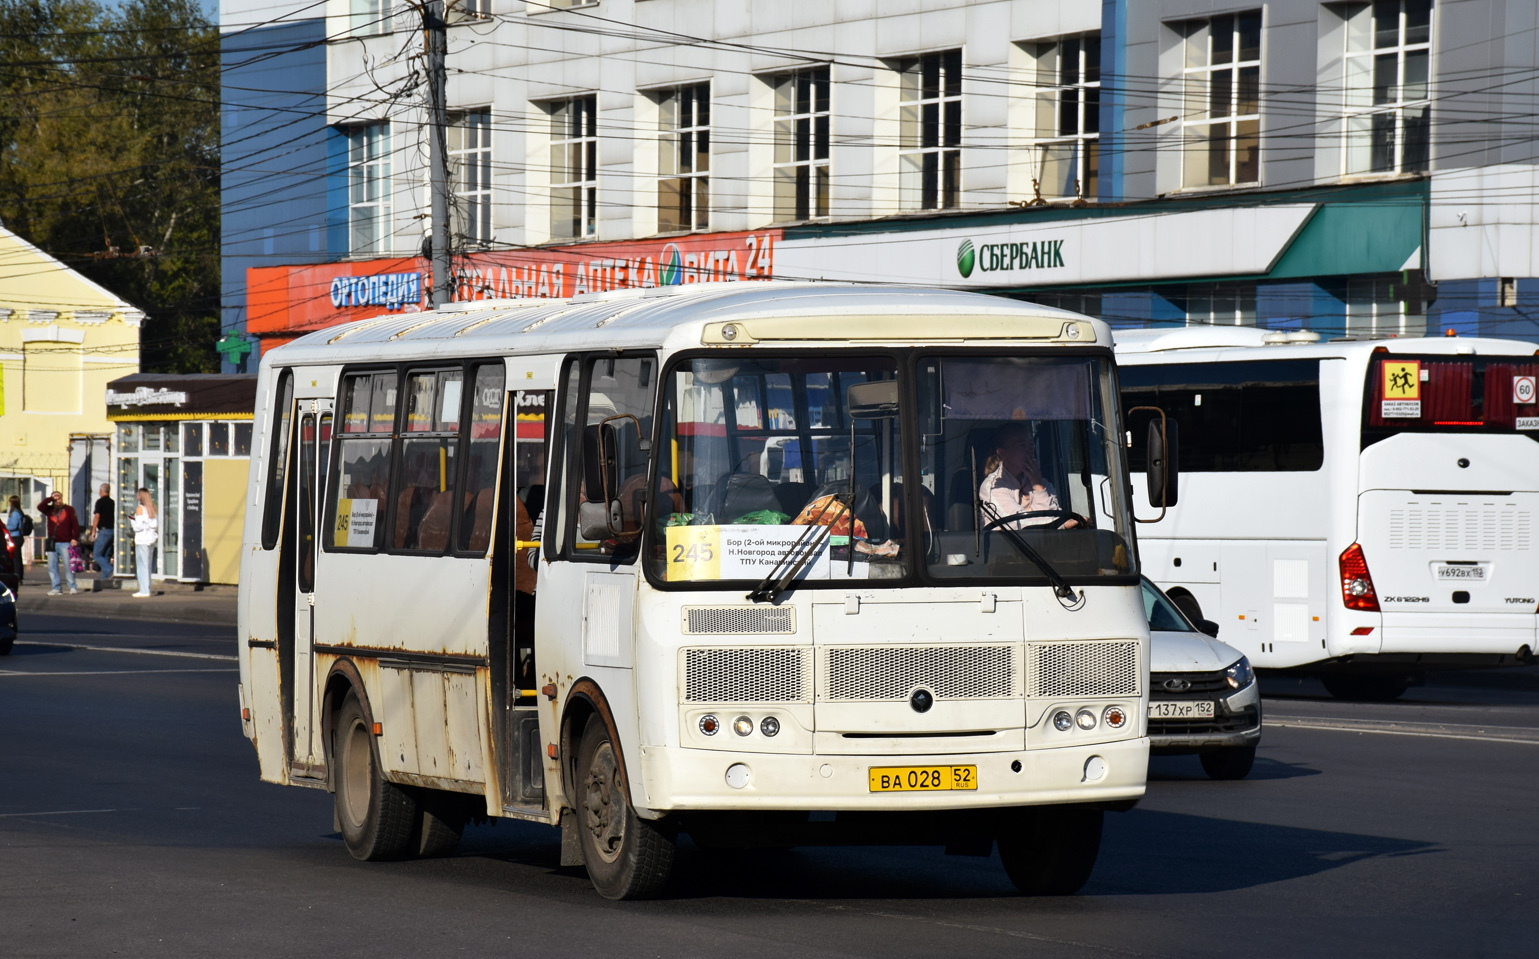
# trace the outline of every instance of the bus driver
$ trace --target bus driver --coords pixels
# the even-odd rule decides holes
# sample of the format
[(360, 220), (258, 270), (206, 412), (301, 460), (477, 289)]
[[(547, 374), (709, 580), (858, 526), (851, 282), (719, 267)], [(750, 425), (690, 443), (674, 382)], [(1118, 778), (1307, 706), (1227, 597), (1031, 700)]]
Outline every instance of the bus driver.
[[(986, 475), (980, 486), (979, 496), (991, 518), (1007, 517), (1026, 512), (1063, 510), (1057, 495), (1043, 476), (1034, 453), (1032, 433), (1027, 423), (1012, 422), (1000, 427), (995, 436), (995, 452), (985, 463)], [(1014, 529), (1055, 522), (1055, 517), (1045, 515), (1016, 520), (1002, 525)], [(1059, 528), (1075, 528), (1078, 524), (1077, 520), (1067, 519)]]

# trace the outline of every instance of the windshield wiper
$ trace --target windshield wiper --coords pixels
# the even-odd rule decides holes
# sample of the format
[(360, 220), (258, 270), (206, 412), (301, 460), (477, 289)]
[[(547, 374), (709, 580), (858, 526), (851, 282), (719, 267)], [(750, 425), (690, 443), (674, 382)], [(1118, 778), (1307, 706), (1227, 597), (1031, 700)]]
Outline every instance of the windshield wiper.
[[(1044, 573), (1052, 585), (1055, 593), (1061, 599), (1075, 599), (1075, 593), (1062, 576), (1040, 553), (1020, 536), (1019, 532), (1004, 525), (996, 527), (1021, 553)], [(980, 496), (975, 492), (975, 501), (985, 515), (991, 515), (994, 521), (1002, 518), (992, 503), (983, 502)]]
[[(850, 543), (852, 551), (854, 546), (853, 523), (853, 496), (849, 504), (845, 504), (840, 494), (833, 494), (805, 531), (785, 551), (768, 574), (745, 598), (753, 602), (775, 602), (794, 580), (814, 559), (832, 534), (833, 521), (821, 525), (821, 521), (831, 507), (837, 503), (848, 511), (851, 517), (851, 530)], [(787, 567), (784, 574), (780, 576), (783, 567)]]

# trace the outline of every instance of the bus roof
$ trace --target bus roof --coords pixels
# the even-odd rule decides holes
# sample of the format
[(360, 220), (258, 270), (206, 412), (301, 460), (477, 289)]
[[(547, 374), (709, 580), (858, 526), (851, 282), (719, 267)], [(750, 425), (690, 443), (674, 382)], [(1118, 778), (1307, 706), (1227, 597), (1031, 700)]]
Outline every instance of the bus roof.
[(1203, 326), (1138, 328), (1114, 330), (1115, 350), (1120, 362), (1196, 362), (1272, 358), (1306, 359), (1359, 357), (1378, 351), (1409, 355), (1535, 355), (1536, 344), (1525, 341), (1483, 337), (1432, 336), (1321, 340), (1320, 335), (1306, 331), (1272, 331), (1248, 327)]
[(313, 332), (263, 355), (262, 364), (298, 365), (477, 355), (554, 353), (597, 348), (683, 348), (704, 346), (813, 345), (835, 341), (891, 345), (981, 341), (1071, 346), (1111, 346), (1110, 330), (1103, 322), (1063, 310), (985, 294), (938, 289), (772, 281), (745, 282), (587, 293), (567, 300), (537, 299), (465, 302), (432, 311), (382, 315)]

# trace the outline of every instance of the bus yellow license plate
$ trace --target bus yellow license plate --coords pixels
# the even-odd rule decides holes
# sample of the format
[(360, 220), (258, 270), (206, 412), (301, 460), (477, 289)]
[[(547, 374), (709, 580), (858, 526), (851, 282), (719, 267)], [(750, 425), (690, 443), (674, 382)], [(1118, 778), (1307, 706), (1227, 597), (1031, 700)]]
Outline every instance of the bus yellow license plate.
[(869, 769), (869, 792), (939, 791), (944, 790), (973, 790), (977, 789), (976, 766), (970, 765), (950, 766), (891, 767), (873, 767)]

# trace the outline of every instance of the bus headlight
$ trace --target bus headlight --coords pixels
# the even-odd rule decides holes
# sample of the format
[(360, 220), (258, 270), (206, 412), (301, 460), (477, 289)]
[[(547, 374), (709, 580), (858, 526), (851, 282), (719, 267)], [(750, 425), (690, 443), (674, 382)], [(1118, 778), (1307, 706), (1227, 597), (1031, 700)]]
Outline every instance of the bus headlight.
[(740, 716), (734, 721), (733, 726), (734, 732), (741, 737), (746, 737), (752, 734), (754, 727), (754, 723), (750, 716)]
[(772, 737), (778, 735), (780, 728), (780, 724), (777, 718), (770, 716), (764, 718), (760, 724), (760, 730), (765, 737)]
[(1068, 712), (1061, 710), (1054, 714), (1052, 722), (1055, 728), (1060, 731), (1067, 731), (1071, 729), (1073, 725), (1073, 720), (1071, 716)]
[(1226, 681), (1235, 689), (1242, 689), (1254, 681), (1254, 673), (1247, 657), (1243, 656), (1225, 670)]
[(1094, 712), (1087, 709), (1083, 709), (1077, 712), (1075, 719), (1078, 725), (1081, 729), (1088, 730), (1094, 729), (1097, 724), (1097, 718)]

